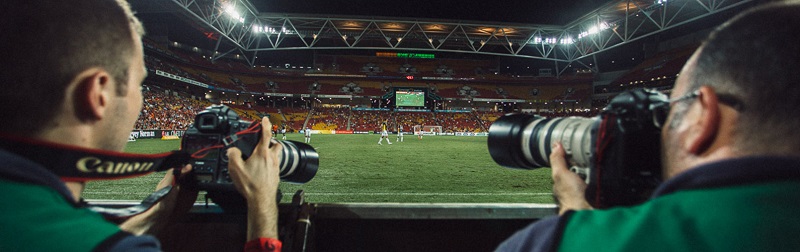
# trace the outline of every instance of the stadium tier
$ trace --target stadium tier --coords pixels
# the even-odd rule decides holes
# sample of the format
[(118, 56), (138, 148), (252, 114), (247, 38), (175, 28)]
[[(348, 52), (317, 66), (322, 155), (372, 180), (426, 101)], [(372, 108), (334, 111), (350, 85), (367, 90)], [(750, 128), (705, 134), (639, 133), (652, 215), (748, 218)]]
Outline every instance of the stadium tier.
[[(212, 64), (209, 59), (200, 58), (190, 53), (173, 50), (168, 46), (160, 46), (152, 41), (146, 41), (147, 67), (152, 71), (159, 71), (214, 87), (214, 89), (245, 93), (272, 93), (363, 96), (376, 98), (386, 94), (385, 87), (439, 87), (431, 91), (444, 98), (465, 98), (455, 90), (467, 85), (478, 91), (479, 95), (473, 95), (468, 98), (535, 100), (533, 99), (557, 99), (565, 94), (563, 88), (567, 85), (576, 90), (591, 90), (591, 76), (567, 75), (560, 78), (529, 78), (501, 75), (487, 74), (496, 62), (491, 60), (447, 59), (428, 60), (424, 59), (393, 59), (370, 56), (319, 56), (317, 62), (318, 68), (284, 69), (276, 66), (268, 68), (259, 66), (252, 68), (242, 67), (242, 62), (222, 59)], [(414, 79), (407, 79), (408, 72), (399, 70), (402, 68), (415, 69)], [(370, 67), (374, 69), (381, 69), (380, 72), (368, 72)], [(313, 83), (317, 83), (320, 88), (314, 89), (310, 88)], [(533, 88), (537, 89), (536, 94), (532, 95)], [(347, 89), (348, 85), (358, 89)]]
[[(610, 96), (622, 90), (640, 87), (663, 88), (668, 90), (681, 66), (697, 45), (690, 45), (663, 52), (655, 55), (606, 84), (593, 87), (592, 75), (578, 74), (559, 77), (520, 77), (492, 74), (492, 61), (464, 59), (406, 59), (402, 60), (372, 56), (320, 55), (314, 69), (304, 70), (262, 67), (250, 68), (236, 60), (221, 59), (213, 63), (208, 59), (145, 39), (146, 51), (146, 64), (155, 77), (146, 82), (155, 89), (147, 93), (142, 116), (137, 124), (137, 129), (185, 129), (193, 118), (191, 114), (213, 103), (223, 103), (235, 108), (247, 121), (270, 115), (273, 124), (286, 126), (290, 133), (307, 127), (314, 130), (340, 130), (364, 132), (375, 132), (384, 121), (392, 130), (403, 124), (407, 128), (416, 125), (441, 125), (444, 132), (486, 132), (494, 120), (504, 113), (513, 112), (533, 113), (548, 116), (593, 116), (607, 103)], [(393, 111), (394, 102), (404, 102), (393, 97), (392, 90), (405, 87), (423, 90), (427, 97), (420, 109), (428, 112)], [(409, 75), (401, 69), (406, 68), (416, 71), (415, 80), (395, 78)], [(188, 82), (203, 83), (211, 88), (203, 88)], [(355, 108), (375, 108), (391, 110), (359, 110)]]

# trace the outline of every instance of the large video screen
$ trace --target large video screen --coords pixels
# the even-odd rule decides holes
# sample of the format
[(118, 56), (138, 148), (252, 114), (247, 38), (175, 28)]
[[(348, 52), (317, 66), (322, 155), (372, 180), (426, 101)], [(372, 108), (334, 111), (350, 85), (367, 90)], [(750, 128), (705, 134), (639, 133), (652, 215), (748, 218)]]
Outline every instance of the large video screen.
[(395, 101), (397, 107), (424, 107), (425, 101), (425, 91), (400, 90), (395, 91)]

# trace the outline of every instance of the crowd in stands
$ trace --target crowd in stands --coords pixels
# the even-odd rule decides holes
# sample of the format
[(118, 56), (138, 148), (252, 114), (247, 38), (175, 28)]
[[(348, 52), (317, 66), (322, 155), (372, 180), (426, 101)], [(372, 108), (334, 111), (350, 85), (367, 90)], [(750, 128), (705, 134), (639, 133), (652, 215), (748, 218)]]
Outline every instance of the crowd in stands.
[[(370, 132), (379, 131), (382, 123), (386, 122), (388, 131), (395, 131), (401, 124), (406, 132), (411, 132), (414, 125), (442, 126), (444, 132), (486, 132), (493, 122), (503, 115), (503, 112), (485, 111), (450, 113), (446, 112), (404, 112), (352, 110), (346, 107), (342, 108), (315, 108), (311, 110), (296, 108), (285, 108), (260, 111), (245, 105), (229, 105), (245, 120), (257, 120), (262, 116), (268, 115), (278, 118), (272, 122), (286, 127), (288, 132), (296, 132), (303, 129), (304, 125), (314, 130), (341, 130), (366, 131)], [(177, 93), (156, 87), (148, 88), (144, 92), (144, 105), (135, 129), (164, 130), (186, 130), (195, 119), (195, 115), (212, 104), (206, 101), (201, 101), (182, 96)], [(587, 111), (581, 110), (565, 110), (560, 111), (536, 112), (537, 115), (548, 117), (580, 116), (585, 117), (595, 116), (598, 112), (594, 110)]]
[(210, 103), (183, 97), (173, 94), (169, 91), (153, 88), (154, 89), (146, 88), (143, 93), (144, 99), (143, 107), (134, 129), (145, 130), (186, 130), (194, 121), (195, 115), (209, 105)]

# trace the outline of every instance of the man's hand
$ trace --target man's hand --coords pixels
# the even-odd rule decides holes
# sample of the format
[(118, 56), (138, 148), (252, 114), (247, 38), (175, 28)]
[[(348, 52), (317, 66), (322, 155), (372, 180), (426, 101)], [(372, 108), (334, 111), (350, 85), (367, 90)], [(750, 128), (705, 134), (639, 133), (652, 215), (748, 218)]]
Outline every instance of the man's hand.
[(552, 145), (552, 151), (550, 155), (550, 162), (552, 170), (552, 178), (554, 183), (553, 190), (554, 195), (560, 205), (559, 210), (559, 215), (563, 214), (568, 210), (593, 209), (585, 199), (584, 195), (587, 185), (577, 174), (569, 170), (565, 155), (565, 152), (560, 142)]
[(237, 148), (230, 148), (227, 153), (229, 160), (228, 168), (232, 179), (236, 188), (246, 199), (248, 207), (248, 241), (260, 238), (278, 238), (277, 223), (278, 212), (276, 199), (279, 180), (279, 165), (282, 146), (272, 142), (271, 122), (265, 117), (262, 122), (261, 138), (250, 157), (245, 161), (241, 157), (241, 151)]
[(173, 189), (160, 201), (150, 209), (138, 215), (131, 217), (120, 225), (121, 229), (137, 235), (141, 235), (146, 233), (155, 235), (172, 219), (189, 211), (197, 198), (198, 192), (195, 190), (191, 190), (180, 185), (177, 181), (191, 171), (191, 165), (187, 165), (181, 168), (179, 176), (177, 180), (176, 179), (172, 169), (167, 170), (165, 176), (156, 187), (156, 191), (173, 184)]

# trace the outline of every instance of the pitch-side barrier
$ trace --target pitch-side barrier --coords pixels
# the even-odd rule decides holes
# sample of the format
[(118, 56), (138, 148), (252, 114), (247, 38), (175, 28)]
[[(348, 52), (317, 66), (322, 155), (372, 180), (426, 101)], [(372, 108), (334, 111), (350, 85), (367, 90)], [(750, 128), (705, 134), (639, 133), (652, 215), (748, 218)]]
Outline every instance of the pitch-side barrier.
[[(293, 203), (283, 203), (279, 205), (279, 232), (286, 251), (492, 251), (500, 243), (518, 230), (539, 219), (556, 214), (556, 206), (551, 204), (489, 203), (309, 203), (303, 201), (302, 191), (294, 196)], [(188, 213), (180, 217), (162, 233), (158, 235), (165, 251), (241, 251), (246, 238), (246, 214), (226, 212), (212, 203), (207, 204), (197, 203)], [(89, 201), (93, 204), (124, 207), (139, 203), (131, 201)]]

